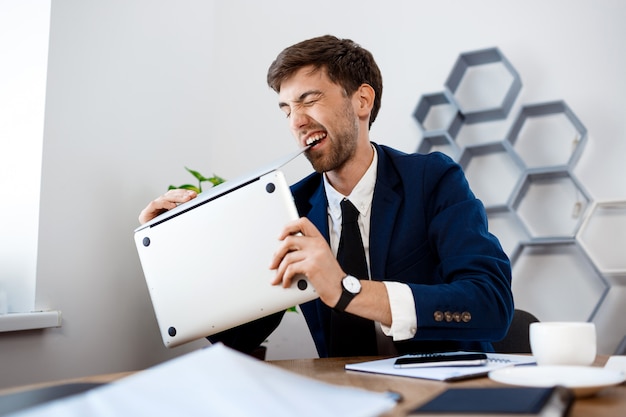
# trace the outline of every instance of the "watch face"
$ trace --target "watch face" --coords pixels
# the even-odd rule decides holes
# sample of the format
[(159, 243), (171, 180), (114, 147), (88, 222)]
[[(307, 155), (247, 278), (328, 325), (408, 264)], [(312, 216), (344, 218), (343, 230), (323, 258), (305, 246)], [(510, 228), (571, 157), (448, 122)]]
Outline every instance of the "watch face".
[(342, 282), (345, 289), (350, 292), (355, 294), (359, 293), (361, 289), (361, 285), (359, 280), (358, 279), (354, 277), (349, 275), (344, 278)]

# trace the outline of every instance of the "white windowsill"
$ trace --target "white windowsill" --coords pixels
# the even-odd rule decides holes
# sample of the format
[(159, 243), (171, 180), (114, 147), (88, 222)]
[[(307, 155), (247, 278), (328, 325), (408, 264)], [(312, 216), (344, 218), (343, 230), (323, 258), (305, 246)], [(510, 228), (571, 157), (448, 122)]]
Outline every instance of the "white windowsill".
[(0, 314), (0, 332), (6, 332), (26, 330), (50, 328), (53, 327), (61, 327), (62, 321), (61, 311), (55, 310), (50, 311), (38, 311), (23, 313), (14, 313)]

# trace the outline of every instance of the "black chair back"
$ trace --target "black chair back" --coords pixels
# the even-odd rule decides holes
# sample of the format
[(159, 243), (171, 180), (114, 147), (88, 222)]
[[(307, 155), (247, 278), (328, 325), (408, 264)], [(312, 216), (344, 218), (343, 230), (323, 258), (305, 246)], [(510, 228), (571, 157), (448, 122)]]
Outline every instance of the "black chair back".
[(492, 344), (496, 353), (509, 353), (513, 354), (518, 353), (532, 353), (530, 348), (529, 331), (530, 324), (534, 322), (539, 322), (539, 319), (532, 314), (524, 310), (516, 309), (510, 326), (506, 336), (501, 340)]

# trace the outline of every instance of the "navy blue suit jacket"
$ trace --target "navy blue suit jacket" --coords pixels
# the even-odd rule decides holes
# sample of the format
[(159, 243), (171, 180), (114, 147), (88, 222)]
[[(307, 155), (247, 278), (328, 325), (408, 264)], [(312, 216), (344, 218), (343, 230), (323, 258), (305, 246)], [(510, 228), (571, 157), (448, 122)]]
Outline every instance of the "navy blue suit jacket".
[[(371, 279), (407, 283), (414, 296), (419, 328), (412, 339), (395, 343), (399, 353), (427, 351), (473, 350), (492, 351), (490, 342), (501, 339), (506, 333), (514, 311), (511, 289), (511, 264), (496, 238), (488, 232), (484, 207), (471, 191), (460, 166), (443, 154), (406, 154), (388, 147), (374, 144), (378, 154), (378, 169), (371, 210), (370, 243), (370, 261)], [(327, 204), (322, 175), (315, 172), (291, 187), (299, 215), (308, 217), (329, 241)], [(240, 350), (251, 350), (266, 338), (280, 322), (282, 314), (277, 314), (209, 338), (212, 342), (219, 340)], [(300, 305), (320, 357), (328, 356), (330, 309), (319, 299)]]

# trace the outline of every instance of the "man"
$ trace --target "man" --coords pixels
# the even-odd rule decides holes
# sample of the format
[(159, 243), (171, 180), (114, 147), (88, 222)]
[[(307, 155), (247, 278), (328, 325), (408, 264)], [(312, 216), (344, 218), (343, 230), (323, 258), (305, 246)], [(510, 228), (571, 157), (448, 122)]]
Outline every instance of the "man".
[[(295, 44), (281, 52), (268, 70), (268, 85), (278, 93), (280, 109), (286, 114), (293, 134), (300, 146), (311, 146), (305, 153), (316, 172), (291, 187), (301, 218), (287, 225), (280, 235), (281, 244), (270, 264), (277, 273), (273, 285), (289, 286), (295, 274), (305, 274), (321, 298), (301, 305), (320, 357), (462, 350), (492, 351), (490, 342), (501, 339), (506, 334), (513, 312), (510, 263), (496, 238), (488, 232), (484, 207), (471, 191), (460, 167), (443, 154), (406, 154), (370, 141), (369, 130), (381, 106), (382, 76), (371, 54), (352, 41), (331, 36), (323, 36)], [(354, 277), (336, 258), (342, 239), (343, 200), (349, 200), (358, 211), (357, 220), (365, 253), (365, 269)], [(252, 351), (273, 331), (283, 317), (282, 312), (209, 337), (243, 351)], [(193, 193), (175, 189), (151, 202), (139, 216), (142, 223), (194, 197)]]

